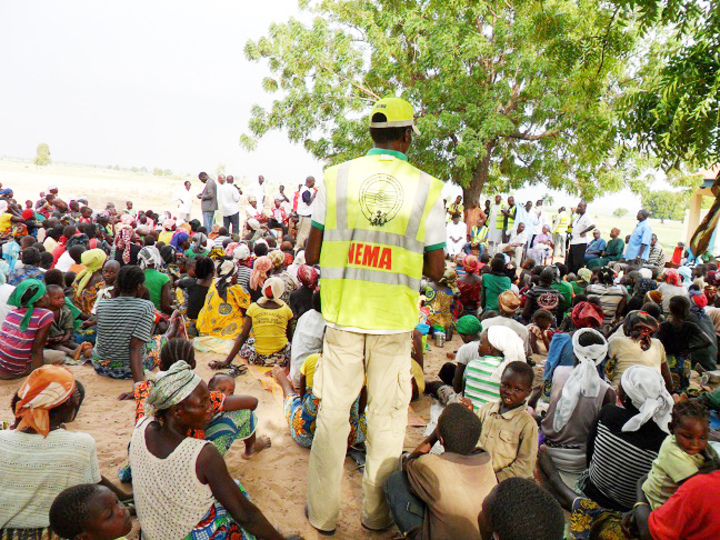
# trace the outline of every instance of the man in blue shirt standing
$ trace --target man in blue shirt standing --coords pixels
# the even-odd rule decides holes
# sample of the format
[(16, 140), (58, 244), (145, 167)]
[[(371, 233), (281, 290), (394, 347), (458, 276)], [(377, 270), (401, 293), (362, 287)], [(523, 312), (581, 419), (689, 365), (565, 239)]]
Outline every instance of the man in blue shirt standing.
[(629, 263), (634, 262), (641, 263), (648, 260), (649, 255), (652, 232), (649, 222), (647, 220), (649, 216), (649, 211), (645, 209), (640, 209), (637, 215), (638, 223), (630, 236), (625, 253), (625, 261)]

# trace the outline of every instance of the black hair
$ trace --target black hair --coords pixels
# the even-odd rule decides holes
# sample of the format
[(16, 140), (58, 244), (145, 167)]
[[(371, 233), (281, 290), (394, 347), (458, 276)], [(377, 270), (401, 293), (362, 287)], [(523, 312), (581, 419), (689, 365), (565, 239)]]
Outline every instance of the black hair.
[(64, 229), (62, 227), (56, 226), (47, 231), (47, 236), (57, 241), (63, 234)]
[(61, 285), (53, 284), (49, 284), (51, 285), (47, 285), (46, 289), (48, 294), (54, 291), (59, 291), (64, 294), (64, 289)]
[(691, 306), (690, 301), (687, 297), (683, 296), (675, 296), (670, 299), (669, 304), (669, 311), (672, 316), (677, 319), (682, 320), (686, 319), (689, 315)]
[(116, 286), (119, 293), (133, 293), (139, 285), (145, 284), (145, 276), (143, 271), (138, 265), (125, 265), (119, 271), (116, 280)]
[(511, 371), (526, 378), (527, 385), (531, 389), (534, 381), (534, 372), (531, 366), (525, 362), (519, 361), (513, 361), (506, 366), (504, 371)]
[(38, 242), (34, 242), (31, 247), (32, 247), (38, 250), (39, 253), (42, 253), (46, 251), (42, 243)]
[(254, 247), (254, 252), (257, 257), (266, 256), (268, 252), (268, 247), (266, 244), (262, 243), (256, 243)]
[(662, 318), (663, 313), (661, 307), (657, 304), (653, 302), (646, 302), (641, 306), (641, 310), (646, 312), (652, 316), (657, 320), (660, 321)]
[(505, 267), (505, 263), (504, 258), (500, 257), (495, 257), (491, 260), (490, 265), (492, 273), (496, 274), (500, 274), (504, 273)]
[(486, 252), (481, 255), (479, 261), (485, 264), (486, 264), (490, 262), (490, 254), (487, 252)]
[(495, 497), (491, 505), (487, 505), (486, 516), (490, 528), (500, 540), (556, 540), (564, 538), (565, 521), (562, 508), (549, 492), (539, 486), (533, 481), (527, 479), (514, 477), (504, 480), (494, 489)]
[(62, 235), (66, 237), (68, 239), (73, 236), (76, 232), (76, 227), (72, 226), (73, 225), (68, 225), (63, 228)]
[(543, 309), (538, 309), (532, 316), (532, 321), (537, 322), (541, 320), (548, 320), (552, 323), (553, 318), (553, 314), (547, 310)]
[(55, 285), (64, 286), (64, 279), (63, 272), (58, 269), (50, 269), (45, 272), (44, 277), (45, 284), (48, 285), (54, 284)]
[(568, 268), (564, 263), (558, 262), (556, 264), (555, 262), (555, 267), (559, 270), (560, 274), (560, 280), (568, 274)]
[(197, 279), (205, 279), (213, 275), (215, 271), (215, 266), (213, 260), (207, 257), (196, 257), (195, 262), (195, 272)]
[(321, 296), (320, 291), (315, 291), (317, 292), (314, 292), (312, 297), (311, 302), (312, 309), (320, 313), (321, 313)]
[(614, 283), (615, 275), (613, 270), (607, 267), (603, 267), (598, 270), (597, 275), (599, 283), (605, 285), (611, 285)]
[(444, 384), (452, 386), (454, 377), (457, 367), (455, 363), (451, 362), (446, 362), (441, 368), (438, 373), (439, 378)]
[(65, 539), (73, 539), (84, 532), (88, 519), (92, 518), (88, 511), (92, 501), (101, 489), (99, 484), (81, 484), (66, 489), (56, 496), (49, 510), (50, 527), (54, 533)]
[(192, 233), (193, 232), (197, 232), (201, 225), (200, 221), (196, 219), (191, 220), (187, 223), (190, 225)]
[(49, 271), (53, 264), (54, 258), (51, 252), (44, 252), (40, 253), (40, 261), (39, 266), (44, 269)]
[(208, 381), (208, 388), (213, 391), (216, 387), (217, 382), (218, 383), (221, 378), (230, 378), (231, 380), (235, 380), (234, 379), (231, 375), (227, 373), (220, 372), (215, 374), (214, 374), (212, 378)]
[(162, 346), (160, 353), (160, 370), (167, 371), (176, 361), (183, 360), (192, 365), (195, 360), (195, 351), (192, 342), (179, 338), (172, 338)]
[(585, 331), (580, 334), (578, 341), (580, 346), (586, 347), (592, 345), (600, 345), (606, 343), (605, 338), (595, 332), (591, 332)]
[(151, 234), (149, 234), (144, 237), (143, 242), (144, 246), (151, 246), (155, 245), (156, 240), (154, 236)]
[[(413, 128), (410, 126), (406, 126), (402, 127), (374, 128), (369, 128), (371, 139), (377, 144), (385, 144), (402, 139), (405, 133)], [(378, 112), (372, 116), (372, 122), (387, 122), (387, 118), (385, 114)]]
[(207, 228), (203, 226), (199, 226), (196, 232), (198, 233), (202, 233), (207, 235), (208, 233), (208, 232)]
[(550, 284), (554, 282), (556, 277), (556, 270), (551, 267), (544, 267), (540, 273), (539, 278), (540, 283), (546, 283)]
[(627, 303), (625, 309), (625, 313), (629, 313), (631, 311), (640, 310), (643, 305), (643, 298), (639, 296), (633, 296)]
[(446, 451), (464, 455), (470, 454), (475, 448), (480, 437), (482, 427), (482, 423), (477, 415), (472, 411), (459, 403), (450, 403), (445, 409), (439, 418), (437, 426), (438, 434), (442, 437), (444, 447)]
[[(166, 265), (172, 264), (175, 259), (175, 250), (170, 246), (166, 245), (162, 245), (162, 246), (158, 248), (160, 253), (161, 257)], [(160, 243), (157, 243), (155, 247), (160, 246)]]
[(68, 249), (68, 253), (75, 263), (81, 264), (81, 258), (82, 254), (86, 251), (86, 248), (80, 245), (74, 245)]
[(32, 247), (28, 247), (22, 252), (21, 259), (23, 264), (29, 266), (38, 266), (40, 262), (40, 253), (37, 249)]
[(695, 399), (687, 399), (689, 400), (678, 402), (673, 406), (672, 415), (672, 424), (676, 429), (683, 419), (688, 418), (707, 422), (709, 419), (709, 412), (705, 404)]
[(228, 234), (228, 229), (225, 227), (220, 227), (218, 230), (218, 235), (221, 236), (227, 236)]

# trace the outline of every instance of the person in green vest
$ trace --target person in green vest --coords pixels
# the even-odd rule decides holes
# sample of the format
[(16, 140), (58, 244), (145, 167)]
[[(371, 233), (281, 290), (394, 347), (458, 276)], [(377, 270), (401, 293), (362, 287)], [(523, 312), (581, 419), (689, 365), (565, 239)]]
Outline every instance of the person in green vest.
[[(517, 214), (517, 208), (513, 196), (509, 196), (508, 199), (507, 207), (501, 210), (503, 217), (503, 240), (506, 244), (509, 240), (509, 236), (514, 227)], [(532, 230), (528, 233), (531, 234)]]
[(333, 534), (339, 520), (341, 487), (350, 425), (350, 410), (365, 383), (367, 393), (367, 454), (363, 480), (362, 525), (369, 530), (384, 530), (393, 524), (384, 492), (384, 485), (390, 473), (398, 468), (404, 444), (408, 408), (411, 397), (411, 355), (412, 333), (418, 321), (419, 289), (423, 276), (438, 282), (444, 275), (445, 215), (441, 194), (444, 183), (410, 164), (407, 155), (416, 130), (412, 105), (401, 98), (384, 98), (374, 103), (369, 120), (369, 129), (373, 144), (367, 155), (326, 169), (323, 184), (314, 201), (310, 234), (305, 254), (307, 265), (319, 264), (321, 269), (322, 315), (327, 323), (322, 363), (314, 377), (314, 389), (322, 398), (308, 467), (307, 514), (310, 524), (323, 534)]
[(476, 253), (478, 257), (488, 251), (488, 236), (489, 230), (487, 224), (483, 223), (482, 225), (473, 225), (470, 231), (470, 241), (463, 246), (463, 251), (468, 255)]

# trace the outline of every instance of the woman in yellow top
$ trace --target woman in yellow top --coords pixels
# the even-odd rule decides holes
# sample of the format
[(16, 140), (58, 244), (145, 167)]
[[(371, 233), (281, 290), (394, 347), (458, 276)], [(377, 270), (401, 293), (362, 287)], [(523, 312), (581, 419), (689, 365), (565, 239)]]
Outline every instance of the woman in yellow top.
[[(275, 276), (266, 280), (261, 289), (262, 297), (257, 303), (253, 303), (247, 311), (247, 316), (244, 321), (242, 331), (235, 341), (234, 346), (224, 361), (213, 361), (208, 365), (213, 369), (219, 369), (229, 367), (238, 352), (251, 363), (263, 366), (278, 365), (284, 367), (288, 365), (290, 358), (290, 343), (291, 339), (289, 322), (293, 319), (293, 314), (290, 308), (280, 299), (284, 292), (284, 285), (282, 280)], [(249, 338), (252, 330), (254, 337)]]
[(237, 282), (237, 267), (233, 261), (224, 261), (218, 269), (218, 278), (211, 284), (206, 296), (204, 305), (198, 315), (196, 326), (200, 336), (209, 336), (229, 340), (238, 338), (242, 330), (246, 312), (250, 304), (250, 296)]

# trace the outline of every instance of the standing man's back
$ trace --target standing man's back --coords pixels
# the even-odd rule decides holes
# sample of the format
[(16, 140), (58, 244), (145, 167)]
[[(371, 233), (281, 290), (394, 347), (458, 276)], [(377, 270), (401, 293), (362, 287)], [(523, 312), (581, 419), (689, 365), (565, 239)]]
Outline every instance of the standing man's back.
[(211, 231), (214, 218), (215, 211), (218, 210), (217, 191), (217, 186), (214, 180), (208, 176), (206, 172), (201, 172), (198, 177), (203, 184), (205, 184), (203, 191), (197, 196), (201, 201), (201, 209), (203, 217), (203, 224), (207, 231)]
[(365, 156), (328, 169), (313, 207), (312, 224), (306, 257), (308, 264), (321, 263), (322, 312), (328, 326), (325, 338), (323, 360), (315, 375), (313, 390), (321, 400), (308, 474), (308, 506), (310, 523), (317, 529), (328, 532), (334, 530), (339, 516), (341, 480), (349, 430), (349, 412), (366, 379), (368, 399), (367, 461), (363, 481), (363, 526), (379, 531), (393, 524), (382, 491), (387, 475), (397, 468), (403, 447), (411, 389), (410, 357), (412, 329), (416, 326), (418, 293), (423, 273), (436, 281), (443, 275), (445, 236), (441, 182), (409, 164), (405, 155), (412, 141), (413, 113), (409, 102), (395, 98), (386, 98), (376, 103), (371, 113), (370, 131), (375, 147)]

